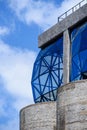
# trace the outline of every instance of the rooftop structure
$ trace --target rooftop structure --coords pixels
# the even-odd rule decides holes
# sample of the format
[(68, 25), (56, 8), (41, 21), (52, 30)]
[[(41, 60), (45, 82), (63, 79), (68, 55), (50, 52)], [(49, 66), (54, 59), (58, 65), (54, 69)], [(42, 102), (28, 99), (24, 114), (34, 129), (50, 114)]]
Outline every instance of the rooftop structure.
[[(87, 53), (86, 48), (87, 36), (86, 38), (87, 32), (87, 21), (86, 23), (87, 15), (87, 4), (83, 5), (85, 6), (80, 6), (85, 2), (87, 2), (84, 0), (82, 1), (74, 7), (72, 9), (73, 10), (79, 5), (80, 8), (64, 19), (56, 24), (48, 30), (43, 33), (39, 36), (38, 43), (38, 45), (41, 49), (40, 53), (38, 55), (34, 64), (34, 66), (32, 78), (32, 85), (33, 95), (35, 103), (39, 102), (54, 101), (57, 99), (57, 91), (59, 87), (66, 83), (71, 82), (75, 80), (79, 80), (87, 78), (87, 67), (86, 69), (87, 63), (86, 64), (87, 59), (86, 57)], [(71, 9), (62, 15), (59, 18), (59, 19), (64, 15), (70, 11)], [(84, 60), (83, 58), (84, 56)], [(84, 65), (83, 63), (84, 61)]]

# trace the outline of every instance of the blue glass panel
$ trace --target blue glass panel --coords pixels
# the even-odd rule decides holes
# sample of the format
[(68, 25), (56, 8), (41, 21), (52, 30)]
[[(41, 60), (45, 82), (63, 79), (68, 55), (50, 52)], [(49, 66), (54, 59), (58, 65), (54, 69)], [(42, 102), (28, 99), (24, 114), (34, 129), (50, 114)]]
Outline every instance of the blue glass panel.
[(71, 65), (71, 75), (70, 79), (71, 81), (85, 79), (87, 78), (87, 22), (77, 28), (74, 29), (71, 33), (71, 41), (72, 45), (71, 47), (72, 51), (71, 54), (72, 52)]
[(32, 84), (33, 95), (35, 103), (40, 102), (52, 101), (56, 100), (57, 96), (57, 91), (58, 87), (60, 87), (63, 83), (62, 78), (63, 80), (63, 39), (61, 36), (61, 38), (57, 40), (52, 44), (39, 52), (39, 53), (34, 64), (34, 66), (33, 71), (31, 84)]
[(82, 51), (86, 49), (87, 49), (87, 25), (81, 34), (82, 35), (81, 38), (80, 51)]
[(76, 38), (75, 38), (73, 42), (75, 44), (72, 44), (72, 56), (76, 56), (74, 55), (78, 54), (80, 46), (80, 40), (81, 42), (80, 38), (81, 38), (79, 34), (78, 34)]

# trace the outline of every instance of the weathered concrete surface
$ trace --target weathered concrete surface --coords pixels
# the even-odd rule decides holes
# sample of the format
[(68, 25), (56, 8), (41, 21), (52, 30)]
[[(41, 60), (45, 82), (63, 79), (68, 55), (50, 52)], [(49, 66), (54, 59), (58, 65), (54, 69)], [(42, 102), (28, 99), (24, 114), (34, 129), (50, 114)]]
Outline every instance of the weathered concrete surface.
[(83, 80), (79, 81), (71, 83), (68, 84), (59, 88), (58, 93), (57, 110), (57, 130), (87, 130), (87, 80)]
[(70, 64), (71, 60), (70, 51), (70, 41), (69, 32), (67, 29), (65, 32), (64, 30), (63, 39), (63, 55), (64, 53), (63, 58), (63, 67), (64, 65), (63, 70), (63, 84), (69, 83), (70, 71)]
[(48, 102), (44, 103), (40, 103), (28, 106), (22, 109), (20, 113), (20, 130), (56, 130), (56, 102)]
[(73, 13), (67, 17), (62, 21), (58, 23), (53, 26), (48, 30), (41, 34), (38, 39), (38, 47), (43, 48), (41, 47), (46, 46), (46, 44), (47, 44), (57, 37), (64, 32), (64, 31), (73, 27), (77, 24), (81, 22), (83, 21), (81, 20), (87, 19), (87, 4), (85, 5)]

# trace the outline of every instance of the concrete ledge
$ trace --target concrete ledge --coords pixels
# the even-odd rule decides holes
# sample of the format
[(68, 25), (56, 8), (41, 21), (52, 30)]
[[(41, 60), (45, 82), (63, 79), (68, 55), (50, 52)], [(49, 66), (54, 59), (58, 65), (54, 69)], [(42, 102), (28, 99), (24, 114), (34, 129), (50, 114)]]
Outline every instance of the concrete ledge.
[(66, 90), (66, 91), (70, 89), (74, 89), (76, 84), (77, 86), (78, 87), (77, 83), (78, 84), (84, 84), (82, 83), (87, 84), (87, 80), (78, 80), (76, 81), (70, 82), (64, 85), (59, 88), (58, 89), (58, 93), (60, 93)]
[(54, 39), (56, 39), (56, 37), (57, 37), (62, 34), (63, 34), (63, 33), (66, 29), (70, 29), (74, 27), (75, 25), (80, 23), (81, 22), (83, 21), (81, 20), (87, 19), (87, 4), (85, 5), (73, 13), (67, 17), (62, 21), (56, 24), (48, 30), (41, 34), (38, 38), (38, 47), (41, 48), (45, 46)]
[(32, 105), (30, 105), (22, 109), (20, 113), (20, 130), (55, 130), (56, 124), (56, 102), (48, 102), (44, 103), (39, 103)]

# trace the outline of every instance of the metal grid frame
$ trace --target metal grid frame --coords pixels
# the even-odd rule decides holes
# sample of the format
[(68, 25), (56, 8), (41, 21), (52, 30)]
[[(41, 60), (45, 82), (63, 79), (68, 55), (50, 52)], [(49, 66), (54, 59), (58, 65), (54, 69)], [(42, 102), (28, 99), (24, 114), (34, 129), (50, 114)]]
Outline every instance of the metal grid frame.
[(55, 101), (57, 97), (57, 91), (58, 87), (60, 87), (63, 83), (63, 39), (62, 37), (60, 38), (51, 45), (40, 51), (40, 53), (38, 55), (34, 64), (33, 72), (32, 77), (32, 82), (31, 80), (33, 95), (35, 103), (40, 102)]

